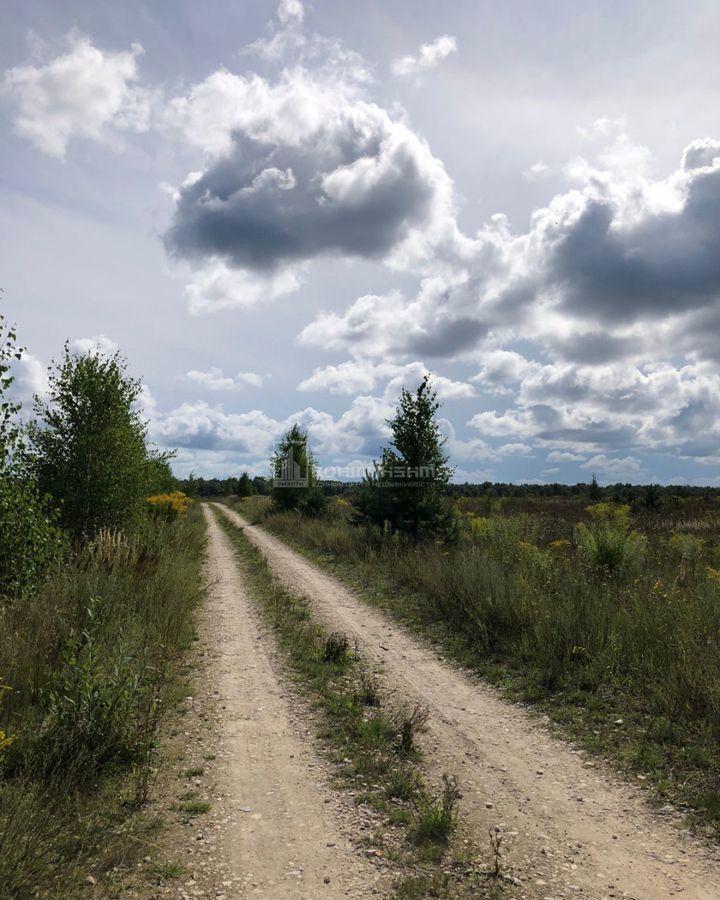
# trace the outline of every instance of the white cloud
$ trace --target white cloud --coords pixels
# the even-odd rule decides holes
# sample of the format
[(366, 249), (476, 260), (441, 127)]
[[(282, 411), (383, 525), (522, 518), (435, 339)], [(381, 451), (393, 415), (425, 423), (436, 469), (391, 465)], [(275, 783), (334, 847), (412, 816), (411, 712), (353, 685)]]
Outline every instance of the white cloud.
[(232, 377), (224, 375), (222, 369), (212, 366), (209, 371), (190, 370), (185, 374), (184, 379), (212, 391), (223, 391), (232, 392), (241, 391), (249, 387), (261, 387), (263, 383), (263, 377), (257, 373), (247, 372), (241, 372)]
[(290, 21), (302, 21), (304, 14), (304, 7), (301, 0), (281, 0), (278, 8), (277, 15), (281, 22), (286, 23)]
[(451, 54), (457, 52), (457, 39), (453, 36), (445, 34), (426, 44), (421, 44), (416, 56), (409, 55), (393, 60), (391, 64), (391, 72), (398, 77), (408, 77), (420, 74), (436, 67)]
[(549, 165), (542, 161), (537, 161), (523, 171), (522, 176), (527, 181), (533, 181), (538, 180), (548, 175), (551, 170)]
[(530, 445), (520, 442), (512, 442), (499, 446), (497, 449), (497, 453), (503, 456), (508, 456), (515, 455), (526, 456), (531, 455), (533, 449)]
[(189, 310), (192, 315), (198, 315), (230, 308), (249, 309), (292, 293), (297, 290), (301, 282), (302, 270), (300, 266), (290, 267), (274, 272), (265, 273), (230, 267), (218, 257), (209, 257), (204, 266), (193, 272), (185, 289)]
[(27, 419), (35, 394), (44, 399), (48, 395), (49, 385), (46, 367), (39, 358), (25, 351), (19, 360), (12, 360), (10, 374), (15, 378), (9, 389), (9, 397), (13, 402), (22, 404), (23, 408), (21, 414)]
[(547, 456), (547, 461), (552, 462), (582, 462), (586, 457), (580, 454), (574, 453), (567, 451), (551, 451)]
[(80, 354), (97, 353), (102, 355), (111, 356), (119, 350), (119, 345), (114, 341), (103, 334), (99, 334), (91, 337), (79, 338), (75, 339), (70, 342), (70, 349)]
[(318, 257), (332, 255), (377, 259), (401, 270), (434, 268), (466, 242), (457, 228), (452, 181), (426, 144), (401, 117), (392, 116), (366, 95), (367, 71), (341, 51), (333, 48), (328, 59), (285, 67), (275, 80), (252, 74), (241, 76), (221, 69), (169, 103), (163, 121), (206, 155), (205, 167), (184, 180), (179, 188), (166, 187), (177, 203), (173, 222), (164, 239), (171, 256), (198, 271), (187, 291), (194, 312), (224, 306), (246, 306), (289, 293), (299, 285), (298, 269)]
[(140, 132), (148, 129), (151, 114), (152, 94), (136, 84), (138, 77), (137, 60), (144, 50), (135, 42), (128, 51), (116, 52), (104, 51), (94, 46), (90, 38), (77, 33), (68, 35), (69, 50), (44, 64), (20, 66), (9, 69), (5, 74), (2, 89), (18, 107), (13, 122), (16, 131), (48, 155), (63, 159), (70, 139), (83, 138), (98, 141), (104, 140), (108, 126), (118, 129)]
[(443, 400), (474, 397), (475, 391), (471, 384), (455, 381), (430, 370), (420, 361), (400, 365), (396, 364), (377, 364), (370, 360), (359, 358), (338, 365), (315, 369), (314, 373), (298, 385), (298, 391), (327, 391), (332, 394), (355, 395), (372, 391), (379, 383), (386, 382), (383, 395), (387, 400), (398, 396), (402, 387), (414, 392), (426, 374), (430, 374), (433, 387), (439, 398)]
[(583, 464), (582, 468), (595, 473), (605, 480), (619, 480), (623, 479), (628, 481), (637, 480), (643, 475), (643, 469), (640, 459), (631, 456), (622, 458), (610, 457), (605, 454), (600, 454), (593, 457)]

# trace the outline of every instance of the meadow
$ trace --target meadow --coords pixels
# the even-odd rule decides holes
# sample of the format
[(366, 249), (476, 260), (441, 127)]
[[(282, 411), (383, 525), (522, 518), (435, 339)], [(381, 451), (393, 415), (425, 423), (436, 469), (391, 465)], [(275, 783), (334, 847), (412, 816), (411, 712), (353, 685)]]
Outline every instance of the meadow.
[(33, 595), (0, 606), (0, 668), (5, 686), (0, 711), (0, 892), (0, 897), (50, 896), (71, 898), (105, 876), (111, 896), (113, 878), (147, 851), (143, 849), (159, 824), (143, 818), (142, 810), (157, 771), (157, 739), (164, 712), (175, 698), (176, 677), (194, 635), (194, 611), (202, 596), (200, 568), (204, 543), (204, 527), (198, 507), (181, 517), (149, 516), (128, 533), (102, 531), (91, 541), (77, 548)]
[(670, 802), (689, 811), (698, 828), (717, 835), (720, 831), (720, 503), (712, 497), (675, 500), (659, 509), (641, 509), (608, 500), (592, 504), (587, 496), (572, 499), (459, 497), (449, 500), (456, 527), (454, 539), (413, 541), (389, 529), (356, 524), (350, 496), (332, 498), (323, 513), (313, 516), (276, 511), (264, 497), (235, 501), (240, 512), (263, 525), (355, 587), (367, 598), (442, 645), (446, 654), (499, 684), (510, 695), (536, 705), (571, 738), (600, 753), (645, 783), (658, 803)]

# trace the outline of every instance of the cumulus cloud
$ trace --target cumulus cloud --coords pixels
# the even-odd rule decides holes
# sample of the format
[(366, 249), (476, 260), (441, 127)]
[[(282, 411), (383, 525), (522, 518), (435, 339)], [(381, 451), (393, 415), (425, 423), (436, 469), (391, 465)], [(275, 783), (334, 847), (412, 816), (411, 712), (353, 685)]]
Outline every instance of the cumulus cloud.
[(241, 391), (249, 387), (261, 387), (263, 383), (263, 377), (257, 373), (249, 372), (241, 372), (232, 377), (224, 375), (222, 369), (212, 366), (209, 371), (190, 370), (183, 376), (185, 380), (212, 391), (219, 391), (232, 392)]
[(78, 338), (71, 341), (70, 346), (71, 350), (81, 354), (95, 353), (110, 356), (119, 350), (119, 345), (114, 341), (103, 334), (99, 334), (91, 337)]
[(207, 452), (246, 454), (255, 458), (268, 458), (276, 441), (296, 422), (307, 430), (312, 450), (327, 460), (340, 455), (366, 455), (370, 458), (377, 455), (381, 442), (387, 439), (389, 430), (385, 420), (393, 413), (393, 405), (381, 397), (361, 396), (354, 399), (349, 408), (337, 417), (311, 407), (299, 410), (280, 421), (259, 410), (240, 413), (226, 411), (222, 404), (210, 404), (205, 401), (186, 402), (166, 413), (156, 412), (151, 424), (151, 435), (160, 445)]
[(409, 55), (393, 60), (391, 64), (391, 72), (398, 77), (408, 77), (420, 74), (436, 67), (451, 54), (457, 52), (457, 39), (453, 36), (445, 34), (438, 37), (430, 43), (420, 45), (417, 55)]
[(304, 14), (304, 7), (301, 0), (281, 0), (278, 9), (277, 15), (281, 22), (286, 23), (290, 21), (302, 21)]
[(28, 407), (32, 407), (33, 398), (37, 395), (41, 398), (45, 398), (49, 390), (49, 385), (46, 367), (38, 357), (25, 351), (19, 360), (13, 360), (11, 366), (10, 373), (14, 379), (9, 390), (9, 397), (15, 403), (20, 403), (23, 408), (22, 414), (27, 415)]
[(523, 177), (526, 181), (533, 181), (538, 180), (548, 175), (551, 170), (549, 165), (542, 161), (537, 161), (531, 165), (522, 173)]
[(720, 319), (720, 159), (718, 143), (705, 138), (688, 146), (680, 167), (664, 179), (651, 179), (641, 169), (618, 163), (618, 147), (637, 160), (646, 154), (630, 149), (626, 134), (613, 136), (612, 152), (601, 148), (595, 161), (574, 172), (579, 183), (533, 214), (528, 232), (515, 234), (504, 216), (497, 215), (468, 243), (459, 243), (454, 265), (430, 270), (414, 298), (395, 294), (360, 298), (343, 312), (321, 313), (300, 335), (301, 342), (377, 356), (419, 353), (450, 357), (466, 356), (483, 342), (505, 343), (512, 339), (533, 339), (559, 358), (600, 363), (621, 359), (657, 359), (660, 352), (672, 353), (680, 341), (688, 353), (717, 359), (717, 342), (708, 341), (708, 325)]
[(535, 445), (555, 448), (547, 456), (548, 462), (581, 462), (584, 466), (590, 453), (599, 470), (598, 455), (622, 451), (667, 452), (704, 462), (712, 462), (720, 442), (720, 375), (706, 364), (696, 363), (678, 367), (669, 363), (647, 364), (641, 367), (621, 363), (586, 366), (557, 362), (529, 367), (515, 387), (511, 403), (506, 409), (479, 412), (467, 423), (484, 436), (512, 436)]
[[(451, 183), (444, 169), (420, 138), (374, 103), (352, 98), (345, 88), (296, 70), (273, 85), (255, 75), (248, 78), (218, 72), (211, 80), (220, 84), (220, 115), (210, 112), (214, 103), (181, 106), (189, 134), (201, 135), (209, 150), (220, 154), (200, 175), (180, 187), (173, 223), (165, 236), (167, 249), (176, 257), (197, 262), (218, 258), (235, 269), (265, 273), (327, 254), (381, 259), (422, 257), (434, 236), (453, 224)], [(216, 124), (207, 132), (201, 124), (208, 116)], [(204, 97), (212, 85), (205, 83), (195, 95)], [(232, 117), (222, 112), (229, 93)]]
[(621, 458), (615, 457), (609, 457), (605, 454), (598, 454), (582, 464), (582, 468), (586, 469), (601, 476), (603, 480), (619, 480), (636, 481), (641, 479), (644, 473), (641, 462), (638, 458), (630, 456)]
[(332, 394), (356, 395), (374, 390), (378, 384), (385, 382), (384, 397), (389, 400), (398, 396), (403, 387), (413, 392), (419, 385), (426, 373), (430, 374), (435, 391), (441, 400), (475, 397), (475, 391), (472, 385), (450, 379), (435, 372), (429, 371), (423, 363), (419, 361), (401, 365), (389, 363), (385, 364), (377, 364), (370, 360), (361, 358), (347, 361), (336, 366), (328, 366), (316, 369), (311, 376), (301, 382), (298, 391), (326, 391)]
[[(197, 271), (223, 272), (222, 281), (257, 284), (246, 293), (269, 300), (298, 288), (298, 272), (315, 259), (331, 255), (378, 260), (396, 268), (424, 273), (447, 262), (451, 267), (467, 241), (457, 227), (453, 186), (445, 168), (400, 112), (391, 114), (368, 95), (369, 72), (360, 59), (335, 43), (299, 32), (300, 16), (289, 14), (290, 5), (281, 7), (281, 29), (274, 32), (273, 45), (283, 56), (284, 66), (274, 78), (219, 70), (168, 103), (162, 122), (203, 154), (203, 166), (190, 174), (178, 187), (168, 188), (175, 201), (173, 220), (164, 237), (169, 255)], [(225, 305), (226, 289), (219, 299), (204, 288), (208, 278), (200, 276), (203, 287), (187, 291), (196, 312)], [(287, 43), (288, 28), (294, 36), (292, 46)]]
[(42, 64), (18, 66), (6, 71), (1, 88), (15, 105), (14, 127), (18, 134), (31, 141), (38, 149), (51, 156), (63, 159), (70, 139), (79, 138), (101, 141), (105, 139), (107, 128), (140, 132), (148, 130), (152, 104), (152, 94), (138, 84), (138, 58), (143, 52), (141, 45), (134, 42), (128, 51), (113, 52), (101, 50), (93, 44), (90, 38), (78, 33), (68, 35), (69, 50)]
[(220, 258), (210, 255), (200, 267), (190, 273), (184, 290), (190, 313), (196, 315), (232, 308), (249, 309), (292, 293), (298, 289), (302, 280), (303, 266), (289, 267), (269, 272), (261, 272), (229, 266)]

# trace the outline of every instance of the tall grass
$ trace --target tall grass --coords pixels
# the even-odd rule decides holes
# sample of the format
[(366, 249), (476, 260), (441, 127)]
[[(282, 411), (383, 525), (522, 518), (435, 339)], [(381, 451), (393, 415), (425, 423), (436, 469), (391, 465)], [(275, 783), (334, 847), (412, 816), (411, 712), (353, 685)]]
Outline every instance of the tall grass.
[[(709, 821), (720, 822), (720, 531), (703, 527), (686, 534), (652, 528), (644, 536), (634, 526), (627, 508), (601, 504), (582, 514), (583, 521), (570, 531), (563, 520), (554, 533), (547, 513), (515, 515), (461, 513), (461, 539), (455, 544), (411, 542), (353, 527), (345, 511), (337, 507), (324, 518), (308, 520), (293, 514), (265, 514), (262, 524), (324, 563), (379, 603), (446, 641), (463, 660), (521, 690), (525, 698), (545, 703), (555, 717), (584, 731), (588, 742), (652, 774), (659, 792), (693, 804)], [(621, 718), (623, 727), (609, 727)]]
[(146, 520), (130, 535), (102, 531), (93, 542), (81, 548), (63, 570), (33, 596), (0, 608), (0, 679), (11, 687), (0, 709), (0, 727), (14, 740), (0, 755), (0, 897), (77, 896), (78, 884), (121, 838), (129, 816), (145, 801), (154, 770), (156, 739), (167, 689), (194, 634), (193, 613), (202, 593), (200, 566), (205, 538), (200, 510), (191, 509), (187, 517), (174, 521)]

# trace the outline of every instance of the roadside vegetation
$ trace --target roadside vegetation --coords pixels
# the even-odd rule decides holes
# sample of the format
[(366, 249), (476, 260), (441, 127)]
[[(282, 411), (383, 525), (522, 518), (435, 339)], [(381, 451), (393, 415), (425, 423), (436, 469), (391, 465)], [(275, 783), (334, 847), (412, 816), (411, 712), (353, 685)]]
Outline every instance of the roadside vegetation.
[(10, 399), (12, 362), (20, 356), (14, 332), (0, 320), (0, 770), (0, 898), (77, 897), (87, 892), (117, 897), (124, 872), (143, 852), (158, 824), (142, 814), (157, 768), (157, 740), (164, 709), (173, 698), (176, 674), (194, 633), (193, 614), (202, 594), (200, 567), (205, 540), (201, 512), (176, 492), (167, 459), (149, 447), (144, 423), (136, 410), (141, 384), (128, 377), (121, 357), (72, 353), (66, 346), (60, 363), (50, 368), (48, 397), (36, 403), (34, 420), (23, 426), (20, 407)]
[(319, 711), (319, 737), (331, 746), (340, 782), (352, 791), (356, 803), (370, 806), (379, 816), (379, 827), (366, 851), (394, 862), (399, 873), (395, 891), (398, 898), (444, 897), (450, 898), (502, 896), (502, 880), (495, 875), (492, 863), (478, 867), (478, 849), (464, 842), (459, 848), (452, 839), (456, 828), (460, 787), (454, 776), (447, 776), (437, 793), (429, 789), (423, 775), (422, 754), (418, 741), (427, 719), (427, 711), (419, 707), (405, 708), (390, 701), (383, 685), (344, 634), (327, 632), (313, 617), (307, 602), (287, 592), (272, 575), (263, 556), (219, 510), (214, 511), (232, 542), (250, 595), (273, 630), (301, 690)]
[[(310, 517), (299, 511), (280, 511), (261, 497), (237, 501), (239, 510), (334, 572), (368, 599), (437, 641), (458, 661), (495, 681), (510, 693), (538, 705), (571, 736), (604, 755), (651, 787), (656, 800), (687, 810), (701, 829), (720, 836), (720, 502), (712, 496), (666, 497), (652, 485), (627, 504), (618, 491), (614, 500), (593, 481), (583, 496), (555, 498), (496, 498), (491, 487), (474, 497), (432, 495), (432, 514), (423, 519), (416, 511), (427, 509), (427, 486), (387, 489), (375, 472), (362, 485), (330, 499), (323, 513)], [(422, 388), (414, 398), (404, 392), (395, 419), (389, 423), (394, 436), (392, 467), (418, 465), (396, 438), (412, 422), (442, 471), (443, 459), (431, 421), (437, 409)], [(418, 414), (426, 427), (417, 428)]]

